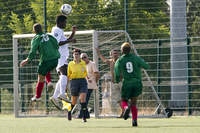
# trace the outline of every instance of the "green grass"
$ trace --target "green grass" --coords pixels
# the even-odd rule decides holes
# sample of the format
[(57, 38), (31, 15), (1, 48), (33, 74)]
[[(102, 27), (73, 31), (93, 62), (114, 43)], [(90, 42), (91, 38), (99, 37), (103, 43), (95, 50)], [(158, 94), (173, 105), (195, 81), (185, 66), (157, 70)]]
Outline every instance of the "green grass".
[(73, 119), (72, 121), (68, 121), (67, 118), (58, 118), (54, 117), (44, 118), (16, 118), (12, 115), (0, 115), (0, 133), (134, 133), (189, 133), (199, 133), (200, 131), (200, 117), (174, 117), (167, 119), (168, 118), (156, 119), (138, 119), (138, 122), (139, 126), (137, 127), (132, 127), (131, 124), (131, 119), (124, 121), (126, 120), (120, 119), (93, 119), (95, 118), (89, 119), (87, 123), (83, 123), (80, 119)]

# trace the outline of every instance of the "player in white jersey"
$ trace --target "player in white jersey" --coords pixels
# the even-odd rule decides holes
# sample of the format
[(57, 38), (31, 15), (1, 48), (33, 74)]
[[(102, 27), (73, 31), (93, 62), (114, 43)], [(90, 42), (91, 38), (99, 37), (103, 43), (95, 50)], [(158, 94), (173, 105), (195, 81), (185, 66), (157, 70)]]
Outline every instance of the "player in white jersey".
[(63, 100), (67, 102), (69, 102), (65, 95), (65, 91), (67, 84), (67, 68), (68, 64), (67, 60), (69, 55), (68, 43), (70, 42), (75, 43), (77, 39), (73, 38), (77, 28), (74, 25), (72, 28), (72, 32), (68, 39), (64, 34), (64, 33), (63, 29), (66, 27), (67, 17), (63, 15), (58, 15), (56, 18), (56, 26), (53, 27), (51, 32), (52, 34), (57, 40), (59, 44), (59, 51), (61, 56), (60, 57), (58, 61), (58, 64), (56, 69), (59, 74), (59, 79), (56, 85), (56, 87), (53, 95), (50, 99), (55, 106), (59, 109), (61, 108), (58, 105), (58, 99)]

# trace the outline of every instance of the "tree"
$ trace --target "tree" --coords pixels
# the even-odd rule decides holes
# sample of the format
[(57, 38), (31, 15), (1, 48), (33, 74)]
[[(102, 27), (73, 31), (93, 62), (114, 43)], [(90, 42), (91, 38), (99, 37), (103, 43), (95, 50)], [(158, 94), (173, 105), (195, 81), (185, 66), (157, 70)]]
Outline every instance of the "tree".
[(146, 0), (133, 0), (135, 1), (131, 1), (129, 5), (129, 16), (128, 14), (129, 19), (128, 24), (129, 22), (129, 29), (131, 29), (130, 33), (133, 37), (135, 39), (153, 39), (168, 38), (169, 36), (169, 23), (165, 23), (170, 21), (167, 13), (168, 5), (162, 0), (150, 0), (152, 1)]

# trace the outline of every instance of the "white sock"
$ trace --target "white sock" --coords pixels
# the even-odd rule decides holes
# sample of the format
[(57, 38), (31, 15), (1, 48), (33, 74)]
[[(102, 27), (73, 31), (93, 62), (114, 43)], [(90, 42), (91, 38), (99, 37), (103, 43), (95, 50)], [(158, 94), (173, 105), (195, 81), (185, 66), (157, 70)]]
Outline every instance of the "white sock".
[(60, 80), (58, 80), (57, 84), (56, 82), (56, 87), (54, 91), (53, 98), (57, 99), (60, 93)]
[(65, 92), (67, 84), (67, 76), (65, 75), (61, 75), (60, 78), (60, 95), (65, 96)]

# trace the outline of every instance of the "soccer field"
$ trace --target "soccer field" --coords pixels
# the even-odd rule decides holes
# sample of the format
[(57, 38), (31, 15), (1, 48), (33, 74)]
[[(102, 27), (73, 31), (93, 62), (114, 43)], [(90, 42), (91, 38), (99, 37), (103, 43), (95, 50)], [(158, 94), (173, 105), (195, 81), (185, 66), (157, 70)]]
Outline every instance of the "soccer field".
[(12, 115), (0, 115), (0, 133), (132, 133), (130, 132), (139, 133), (199, 133), (200, 131), (200, 117), (174, 117), (167, 119), (166, 118), (160, 119), (139, 119), (138, 122), (139, 126), (137, 127), (132, 127), (131, 124), (131, 119), (130, 119), (126, 121), (122, 119), (93, 119), (95, 118), (89, 119), (87, 123), (83, 123), (81, 120), (77, 119), (73, 119), (72, 121), (68, 121), (67, 118), (57, 118), (53, 117), (47, 118), (16, 118)]

